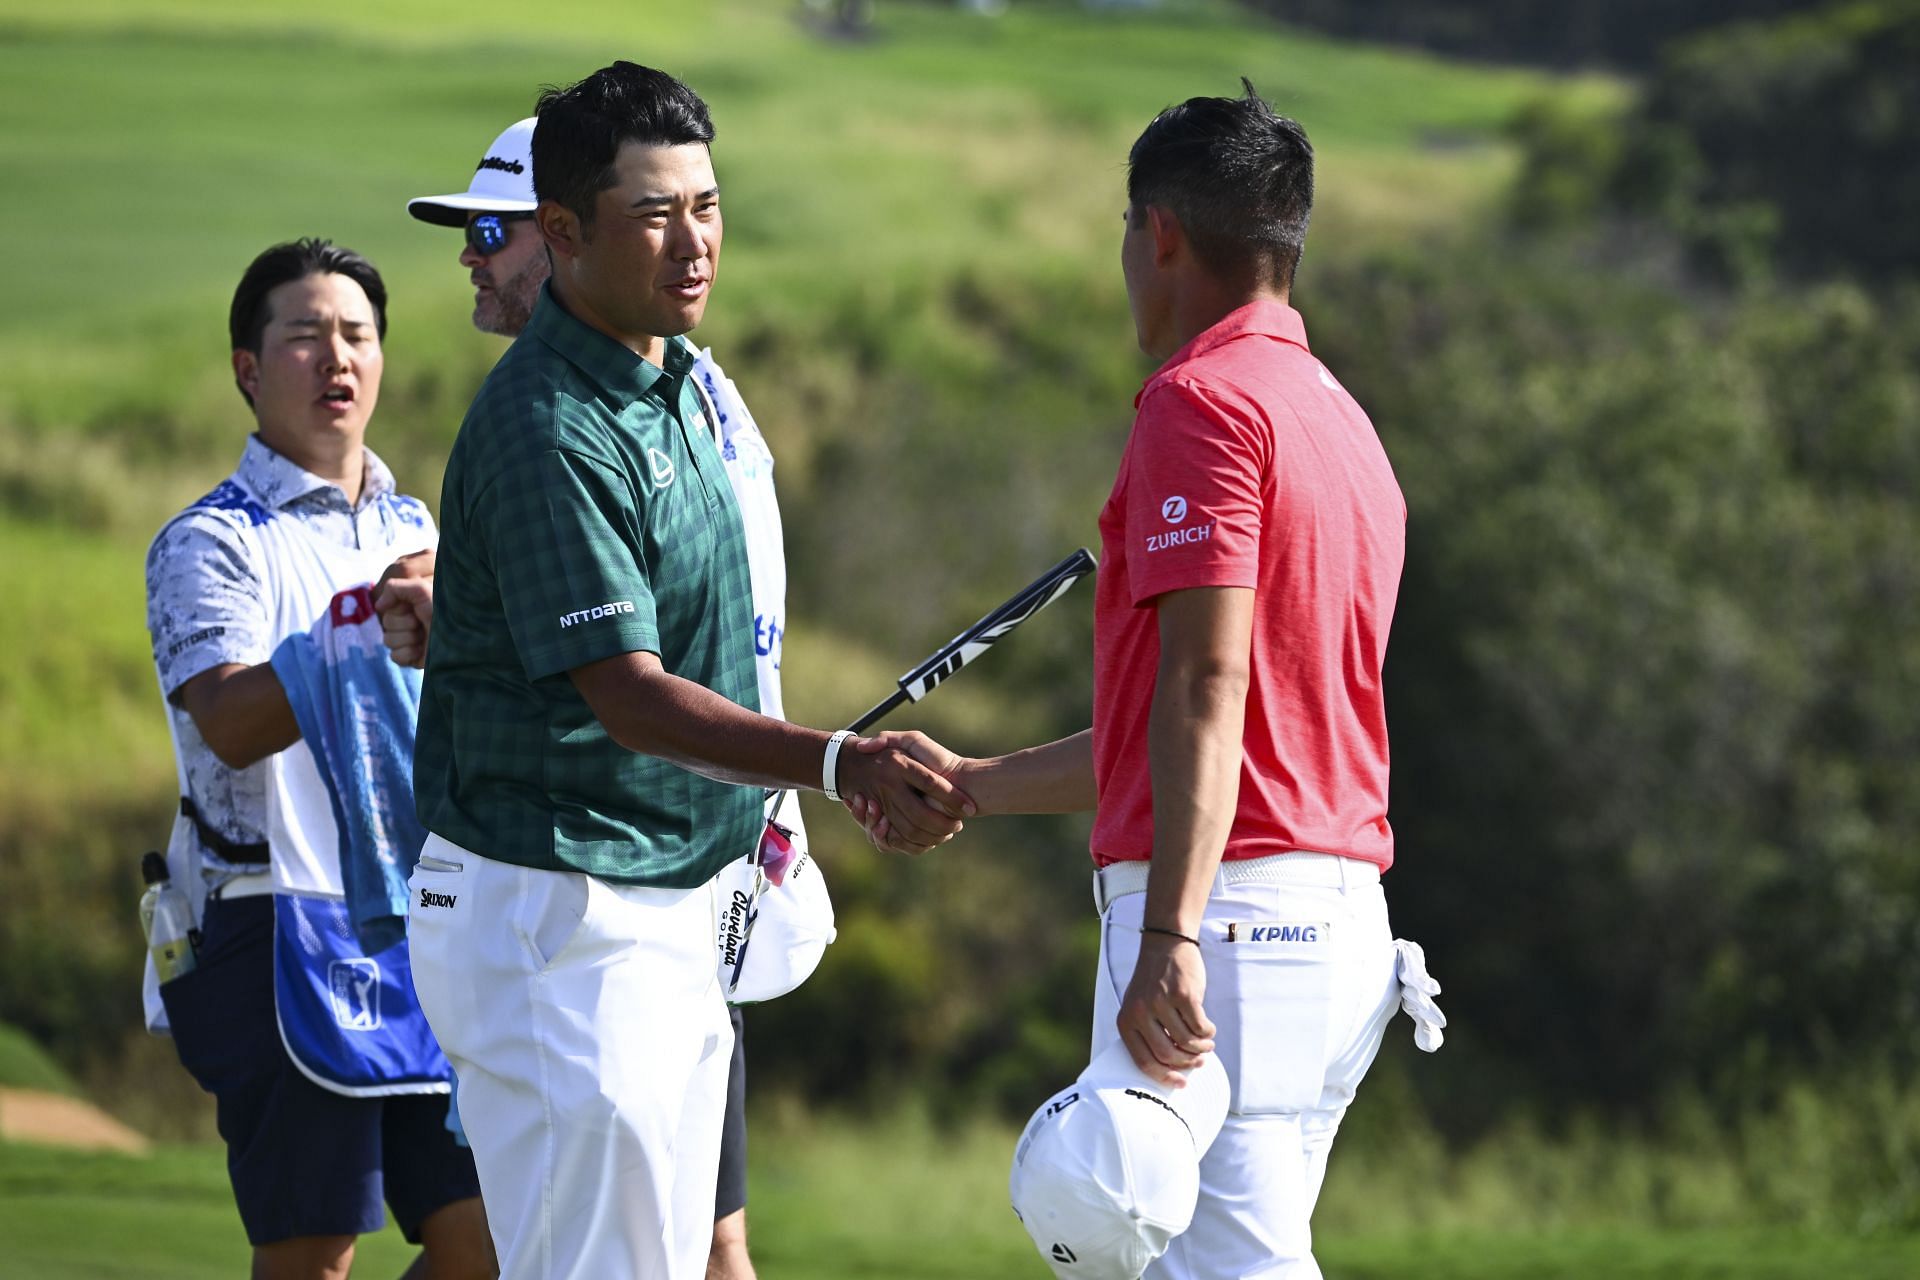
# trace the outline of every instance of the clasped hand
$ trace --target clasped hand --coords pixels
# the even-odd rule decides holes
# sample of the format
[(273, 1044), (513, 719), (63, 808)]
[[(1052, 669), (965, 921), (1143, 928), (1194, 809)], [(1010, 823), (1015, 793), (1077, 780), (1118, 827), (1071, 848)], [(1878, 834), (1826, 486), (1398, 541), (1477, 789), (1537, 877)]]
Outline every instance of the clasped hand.
[(964, 829), (962, 819), (978, 812), (976, 804), (951, 779), (961, 759), (919, 733), (887, 733), (872, 738), (852, 740), (839, 756), (837, 789), (849, 811), (864, 828), (877, 849), (918, 855), (944, 843)]
[[(903, 757), (917, 765), (923, 777), (931, 780), (928, 787), (913, 788), (922, 806), (934, 806), (940, 814), (951, 814), (950, 829), (934, 841), (922, 838), (924, 827), (903, 823), (898, 814), (859, 789), (843, 785), (839, 788), (849, 812), (865, 831), (875, 848), (888, 852), (920, 854), (949, 839), (961, 829), (959, 817), (976, 815), (979, 806), (960, 788), (967, 770), (974, 762), (957, 755), (918, 731), (893, 731), (848, 744), (856, 749), (841, 756), (843, 770), (849, 758), (860, 760), (878, 756)], [(962, 803), (955, 807), (954, 798)]]

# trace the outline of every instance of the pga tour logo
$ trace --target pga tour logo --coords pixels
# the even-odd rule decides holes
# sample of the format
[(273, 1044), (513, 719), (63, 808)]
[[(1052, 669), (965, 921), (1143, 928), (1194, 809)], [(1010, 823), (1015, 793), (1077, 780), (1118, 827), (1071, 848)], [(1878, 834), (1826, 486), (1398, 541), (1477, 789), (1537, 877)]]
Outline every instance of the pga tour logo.
[(616, 601), (563, 615), (559, 618), (559, 624), (564, 628), (584, 622), (621, 614), (635, 614), (635, 606), (629, 601)]
[(381, 1026), (379, 991), (380, 970), (377, 962), (369, 958), (354, 958), (331, 961), (328, 972), (330, 997), (336, 1022), (342, 1029), (350, 1031), (371, 1031)]

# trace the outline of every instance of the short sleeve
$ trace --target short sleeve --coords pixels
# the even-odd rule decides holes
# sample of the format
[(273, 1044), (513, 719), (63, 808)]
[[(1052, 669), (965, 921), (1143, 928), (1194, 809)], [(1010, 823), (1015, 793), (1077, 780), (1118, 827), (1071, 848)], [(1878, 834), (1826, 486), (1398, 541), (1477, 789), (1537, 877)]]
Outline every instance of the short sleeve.
[(482, 520), (509, 631), (528, 679), (537, 680), (621, 653), (659, 650), (655, 604), (644, 549), (644, 515), (629, 479), (613, 467), (567, 450), (548, 450), (496, 480), (488, 489), (488, 509)]
[(271, 657), (269, 612), (265, 587), (243, 534), (228, 521), (214, 512), (189, 512), (164, 528), (149, 550), (146, 566), (147, 618), (153, 653), (163, 691), (170, 700), (181, 686), (203, 672), (224, 664), (258, 665)]
[(1255, 587), (1258, 577), (1264, 490), (1272, 455), (1270, 432), (1223, 406), (1200, 390), (1180, 383), (1162, 383), (1142, 399), (1129, 449), (1125, 524), (1129, 594), (1136, 607), (1167, 591), (1201, 587)]

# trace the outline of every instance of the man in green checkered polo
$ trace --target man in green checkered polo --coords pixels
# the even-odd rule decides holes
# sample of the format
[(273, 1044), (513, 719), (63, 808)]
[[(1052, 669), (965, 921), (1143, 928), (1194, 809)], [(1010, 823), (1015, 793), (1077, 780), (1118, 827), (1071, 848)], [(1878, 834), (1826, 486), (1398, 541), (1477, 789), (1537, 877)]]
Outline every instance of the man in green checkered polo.
[(689, 374), (695, 353), (682, 336), (702, 318), (723, 234), (706, 104), (670, 75), (622, 62), (542, 98), (533, 146), (538, 226), (554, 268), (529, 325), (482, 386), (449, 457), (416, 763), (417, 806), (431, 834), (414, 877), (410, 936), (419, 1000), (460, 1078), (460, 1104), (505, 1276), (699, 1277), (707, 1255), (731, 1029), (716, 976), (714, 876), (761, 837), (763, 788), (809, 787), (879, 805), (923, 849), (950, 838), (968, 804), (944, 779), (903, 753), (841, 751), (846, 738), (758, 715), (748, 563), (739, 510)]

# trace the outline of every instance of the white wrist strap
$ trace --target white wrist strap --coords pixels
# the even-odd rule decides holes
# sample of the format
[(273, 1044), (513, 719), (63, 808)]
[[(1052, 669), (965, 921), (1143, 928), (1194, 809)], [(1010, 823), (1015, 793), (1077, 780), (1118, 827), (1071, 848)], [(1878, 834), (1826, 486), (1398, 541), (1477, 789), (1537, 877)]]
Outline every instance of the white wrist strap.
[(823, 761), (822, 790), (828, 799), (837, 802), (841, 799), (836, 787), (837, 764), (842, 745), (853, 735), (851, 730), (843, 729), (834, 732), (827, 741)]

